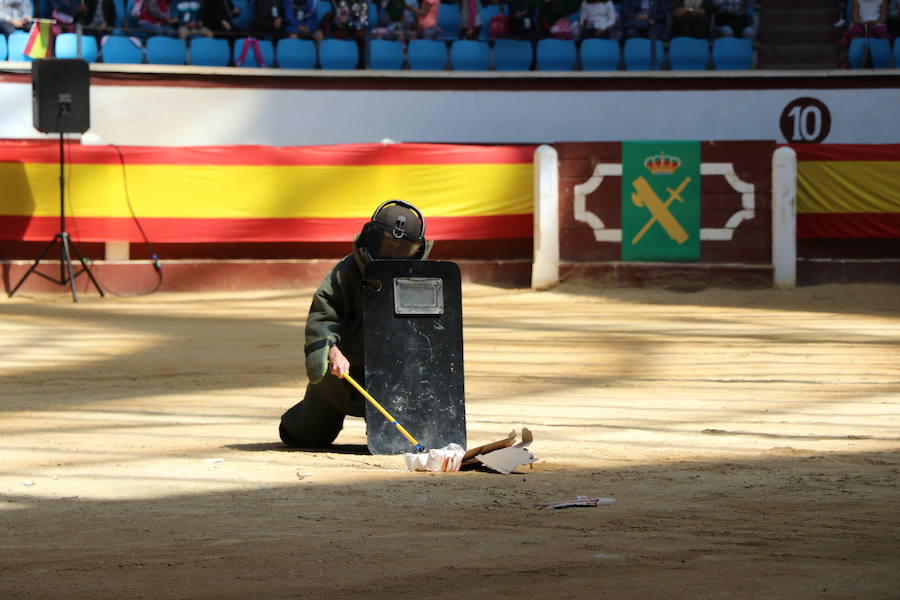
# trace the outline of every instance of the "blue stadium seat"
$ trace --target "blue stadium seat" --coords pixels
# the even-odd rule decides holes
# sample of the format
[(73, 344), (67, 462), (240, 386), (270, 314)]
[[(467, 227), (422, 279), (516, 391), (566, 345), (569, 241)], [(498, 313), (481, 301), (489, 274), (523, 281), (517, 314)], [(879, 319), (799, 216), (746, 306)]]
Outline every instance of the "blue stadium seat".
[(493, 51), (494, 61), (494, 66), (497, 71), (526, 71), (530, 70), (533, 59), (533, 51), (531, 42), (526, 40), (510, 39), (503, 39), (496, 40)]
[(896, 68), (900, 68), (900, 42), (900, 38), (896, 38), (894, 42), (893, 49), (893, 54), (894, 64)]
[(359, 53), (356, 41), (336, 39), (325, 39), (320, 43), (319, 50), (319, 61), (322, 69), (329, 70), (351, 70), (356, 69), (359, 59)]
[(490, 20), (495, 16), (506, 11), (501, 6), (496, 4), (490, 4), (481, 7), (480, 11), (481, 27), (479, 35), (479, 39), (484, 40), (488, 40), (489, 26)]
[(24, 55), (24, 50), (28, 40), (29, 33), (21, 30), (17, 30), (11, 33), (7, 41), (8, 60), (14, 62), (31, 61), (32, 59)]
[(8, 49), (7, 38), (5, 34), (0, 34), (0, 60), (5, 61), (7, 57), (8, 53)]
[(317, 64), (317, 54), (315, 41), (310, 40), (288, 38), (284, 38), (277, 43), (276, 50), (276, 57), (277, 63), (280, 68), (291, 69), (315, 69)]
[(446, 44), (442, 41), (437, 40), (419, 39), (409, 41), (408, 48), (408, 64), (410, 70), (428, 70), (437, 71), (446, 69), (448, 60), (448, 56)]
[(655, 40), (655, 68), (654, 65), (654, 59), (650, 40), (645, 38), (630, 38), (625, 41), (623, 52), (623, 58), (626, 70), (631, 71), (642, 71), (660, 69), (664, 59), (664, 50), (662, 42), (659, 40)]
[(152, 36), (147, 39), (145, 48), (148, 64), (174, 65), (184, 65), (187, 60), (187, 48), (185, 40), (166, 36)]
[(403, 45), (404, 44), (396, 40), (375, 39), (370, 41), (369, 52), (369, 68), (376, 70), (401, 70), (406, 60)]
[(244, 52), (245, 42), (250, 39), (242, 37), (235, 40), (233, 45), (232, 56), (234, 65), (243, 68), (271, 68), (274, 63), (274, 47), (272, 41), (267, 39), (257, 39), (257, 41), (263, 64), (259, 64), (252, 44), (247, 45), (246, 52), (242, 63), (238, 64), (240, 57)]
[(851, 40), (848, 50), (848, 56), (850, 67), (856, 69), (865, 67), (865, 56), (867, 51), (870, 55), (871, 65), (874, 68), (889, 68), (891, 57), (890, 41), (886, 39), (869, 38), (868, 40), (864, 38), (856, 38)]
[(717, 70), (747, 70), (751, 68), (753, 60), (753, 44), (751, 40), (745, 39), (727, 37), (729, 38), (719, 38), (714, 41), (712, 51), (712, 59), (713, 67)]
[(109, 35), (103, 41), (100, 55), (104, 63), (125, 64), (139, 64), (143, 62), (144, 58), (144, 53), (143, 48), (136, 44), (134, 40), (126, 36), (120, 35)]
[(672, 70), (705, 70), (709, 61), (709, 44), (706, 39), (687, 37), (675, 37), (670, 40), (668, 58)]
[(199, 66), (223, 67), (228, 65), (230, 61), (230, 47), (228, 41), (224, 39), (214, 38), (199, 37), (191, 39), (189, 50), (189, 64)]
[(489, 69), (490, 59), (490, 49), (488, 43), (484, 41), (472, 40), (455, 40), (451, 46), (451, 69), (459, 71), (485, 71)]
[(80, 36), (80, 56), (79, 53), (79, 36), (74, 33), (61, 33), (56, 36), (54, 47), (54, 56), (58, 58), (81, 58), (87, 62), (92, 63), (97, 61), (98, 55), (97, 39), (91, 35), (84, 35)]
[(461, 23), (461, 12), (459, 4), (447, 4), (442, 2), (439, 6), (438, 13), (438, 26), (442, 32), (439, 35), (439, 39), (450, 41), (459, 39)]
[(621, 56), (621, 49), (618, 42), (614, 40), (595, 38), (582, 40), (580, 51), (580, 57), (582, 69), (586, 71), (616, 71), (619, 67)]
[(575, 69), (577, 52), (575, 44), (573, 40), (568, 40), (552, 38), (545, 38), (539, 40), (536, 47), (535, 68), (540, 71), (571, 71)]

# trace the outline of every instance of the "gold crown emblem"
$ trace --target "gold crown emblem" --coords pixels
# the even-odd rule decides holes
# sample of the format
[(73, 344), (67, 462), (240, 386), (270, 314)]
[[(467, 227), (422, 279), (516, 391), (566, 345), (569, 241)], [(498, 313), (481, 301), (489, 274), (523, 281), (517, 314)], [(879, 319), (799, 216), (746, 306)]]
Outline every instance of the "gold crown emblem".
[(682, 160), (677, 157), (660, 152), (659, 154), (647, 157), (644, 161), (644, 166), (654, 175), (673, 175), (682, 164)]

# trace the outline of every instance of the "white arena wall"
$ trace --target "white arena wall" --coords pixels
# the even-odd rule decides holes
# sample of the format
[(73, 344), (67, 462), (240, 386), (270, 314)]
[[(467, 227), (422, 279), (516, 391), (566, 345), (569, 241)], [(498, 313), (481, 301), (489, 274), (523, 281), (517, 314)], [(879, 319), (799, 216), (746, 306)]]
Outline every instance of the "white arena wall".
[[(572, 73), (415, 73), (291, 71), (256, 69), (213, 69), (93, 64), (90, 100), (92, 125), (85, 142), (152, 146), (253, 145), (296, 146), (377, 142), (386, 139), (409, 142), (492, 143), (551, 143), (557, 141), (614, 141), (660, 139), (814, 141), (829, 143), (900, 143), (900, 71), (745, 72)], [(44, 137), (32, 127), (30, 64), (11, 63), (0, 75), (0, 139), (31, 139)]]

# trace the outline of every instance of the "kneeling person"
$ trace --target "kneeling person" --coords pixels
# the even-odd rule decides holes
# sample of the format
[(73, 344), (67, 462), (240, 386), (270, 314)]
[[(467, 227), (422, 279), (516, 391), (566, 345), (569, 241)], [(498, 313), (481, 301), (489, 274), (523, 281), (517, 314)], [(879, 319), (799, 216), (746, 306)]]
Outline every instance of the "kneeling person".
[(348, 373), (364, 387), (363, 340), (363, 272), (366, 265), (374, 260), (390, 259), (423, 260), (428, 256), (433, 243), (425, 240), (425, 219), (414, 206), (401, 200), (390, 200), (380, 205), (354, 241), (352, 253), (340, 260), (319, 286), (312, 299), (305, 331), (306, 370), (309, 381), (303, 400), (282, 415), (279, 431), (282, 442), (291, 447), (318, 448), (329, 446), (340, 432), (346, 415), (365, 417), (365, 399), (342, 377)]

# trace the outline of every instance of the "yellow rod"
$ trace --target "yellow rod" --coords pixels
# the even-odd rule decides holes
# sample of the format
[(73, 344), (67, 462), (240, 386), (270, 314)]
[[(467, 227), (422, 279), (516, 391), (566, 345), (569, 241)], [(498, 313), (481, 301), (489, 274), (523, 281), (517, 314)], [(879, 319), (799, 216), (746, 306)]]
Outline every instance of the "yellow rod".
[(398, 431), (419, 451), (424, 451), (424, 447), (400, 424), (393, 417), (386, 409), (382, 406), (360, 385), (351, 377), (349, 373), (346, 373), (342, 376), (349, 381), (386, 419), (395, 426)]

